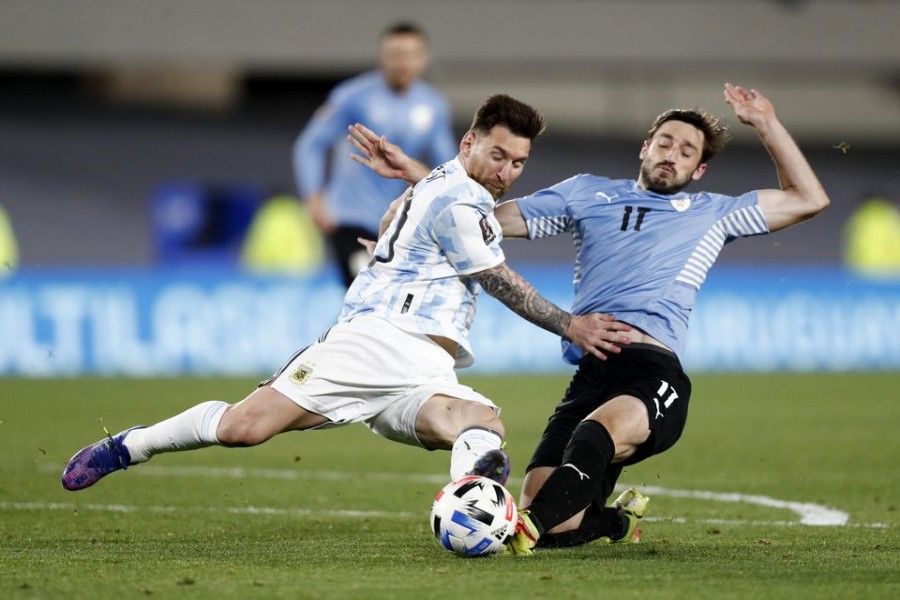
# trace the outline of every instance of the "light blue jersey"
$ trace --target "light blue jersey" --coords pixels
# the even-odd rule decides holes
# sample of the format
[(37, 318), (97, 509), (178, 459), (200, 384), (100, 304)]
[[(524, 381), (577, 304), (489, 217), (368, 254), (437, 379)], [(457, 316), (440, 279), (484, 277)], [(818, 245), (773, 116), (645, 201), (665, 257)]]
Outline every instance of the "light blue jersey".
[[(689, 317), (700, 288), (725, 243), (738, 237), (769, 233), (769, 229), (758, 203), (756, 191), (735, 197), (703, 192), (662, 194), (641, 189), (634, 180), (613, 180), (603, 177), (581, 174), (516, 201), (527, 224), (529, 238), (536, 239), (571, 230), (576, 248), (574, 314), (605, 312), (644, 331), (680, 355), (684, 349)], [(580, 358), (578, 347), (563, 341), (564, 358), (575, 365)]]
[[(335, 88), (301, 133), (294, 146), (294, 170), (300, 192), (305, 197), (314, 192), (323, 191), (333, 218), (338, 225), (362, 227), (377, 232), (380, 220), (390, 203), (405, 190), (405, 182), (383, 178), (349, 158), (353, 148), (346, 139), (349, 125), (360, 123), (387, 137), (402, 148), (406, 154), (432, 164), (438, 164), (451, 159), (458, 151), (458, 145), (453, 137), (449, 107), (442, 95), (432, 86), (422, 81), (415, 81), (405, 93), (398, 94), (388, 86), (380, 72), (371, 71), (342, 83)], [(326, 186), (326, 165), (331, 149), (331, 172)]]
[(477, 282), (464, 276), (497, 266), (506, 260), (499, 244), (502, 238), (500, 225), (493, 213), (496, 202), (487, 190), (468, 176), (457, 158), (437, 168), (414, 187), (411, 194), (377, 244), (372, 262), (358, 274), (346, 294), (339, 322), (345, 322), (361, 315), (371, 315), (386, 319), (401, 329), (415, 333), (444, 336), (458, 343), (456, 367), (467, 367), (474, 362), (468, 337), (481, 287)]

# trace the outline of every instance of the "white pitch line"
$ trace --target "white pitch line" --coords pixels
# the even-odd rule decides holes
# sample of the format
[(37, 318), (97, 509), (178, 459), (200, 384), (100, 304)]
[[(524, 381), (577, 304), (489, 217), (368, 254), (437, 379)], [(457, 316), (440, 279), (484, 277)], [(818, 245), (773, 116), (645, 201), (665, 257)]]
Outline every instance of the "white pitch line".
[(800, 523), (804, 525), (823, 526), (845, 526), (849, 520), (849, 515), (842, 511), (832, 508), (812, 503), (781, 500), (759, 495), (751, 495), (736, 493), (721, 493), (698, 490), (683, 490), (671, 489), (654, 486), (641, 487), (641, 491), (650, 496), (654, 495), (677, 498), (691, 498), (724, 502), (752, 504), (774, 508), (791, 510), (800, 517)]
[[(689, 520), (682, 517), (644, 517), (641, 522), (658, 523), (665, 523), (688, 524), (693, 523), (707, 525), (740, 526), (794, 527), (805, 525), (796, 521), (773, 520), (740, 520), (718, 519), (703, 519)], [(840, 527), (875, 529), (887, 529), (891, 525), (884, 523), (846, 523)]]
[(404, 512), (346, 510), (327, 510), (296, 508), (291, 509), (249, 506), (245, 507), (185, 507), (150, 505), (146, 506), (115, 504), (98, 504), (19, 502), (0, 502), (0, 510), (32, 510), (75, 511), (82, 510), (104, 512), (131, 513), (145, 512), (170, 514), (181, 512), (187, 512), (290, 516), (318, 516), (364, 518), (408, 518), (416, 516), (414, 513)]
[[(251, 478), (281, 480), (360, 481), (423, 483), (442, 485), (448, 481), (448, 475), (410, 474), (368, 471), (359, 473), (335, 471), (310, 471), (279, 469), (250, 469), (242, 468), (142, 465), (130, 472), (146, 476), (159, 477), (197, 477), (243, 479)], [(843, 526), (848, 524), (849, 515), (837, 509), (813, 503), (782, 500), (760, 495), (693, 490), (670, 489), (657, 486), (641, 486), (642, 491), (648, 495), (678, 498), (690, 498), (722, 502), (753, 504), (772, 508), (791, 510), (799, 517), (799, 524), (813, 526)], [(41, 464), (41, 470), (61, 472), (60, 468)], [(522, 479), (510, 478), (508, 483), (514, 485), (521, 484)], [(620, 485), (616, 489), (625, 489)]]
[(179, 477), (198, 477), (243, 479), (252, 478), (283, 480), (309, 480), (346, 482), (355, 480), (363, 481), (425, 483), (443, 485), (449, 481), (449, 475), (436, 475), (377, 472), (313, 471), (277, 469), (258, 469), (205, 467), (142, 465), (133, 472), (148, 476)]
[[(316, 516), (327, 517), (372, 518), (422, 518), (419, 514), (404, 512), (347, 510), (327, 510), (296, 508), (289, 509), (270, 507), (200, 507), (192, 506), (184, 507), (152, 505), (145, 506), (117, 504), (78, 503), (0, 502), (0, 510), (61, 511), (75, 512), (82, 510), (95, 512), (138, 513), (142, 512), (171, 514), (180, 513), (217, 513), (304, 517)], [(712, 519), (689, 520), (684, 518), (646, 517), (643, 522), (662, 523), (746, 526), (795, 527), (801, 523), (789, 521), (763, 521)], [(847, 527), (884, 529), (890, 527), (886, 524), (876, 523), (872, 524), (851, 524)]]

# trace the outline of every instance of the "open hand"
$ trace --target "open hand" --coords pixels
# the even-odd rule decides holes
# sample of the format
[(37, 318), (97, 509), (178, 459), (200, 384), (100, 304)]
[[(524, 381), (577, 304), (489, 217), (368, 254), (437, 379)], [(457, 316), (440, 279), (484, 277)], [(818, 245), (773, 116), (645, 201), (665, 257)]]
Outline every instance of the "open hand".
[(404, 179), (407, 167), (410, 160), (397, 145), (389, 142), (385, 136), (380, 136), (362, 124), (357, 123), (349, 127), (348, 139), (359, 153), (352, 153), (350, 158), (367, 167), (382, 177), (393, 179)]
[(725, 100), (733, 109), (736, 116), (741, 122), (755, 127), (763, 124), (764, 121), (775, 117), (774, 108), (771, 102), (757, 90), (743, 88), (726, 82), (724, 92)]
[(585, 315), (573, 315), (570, 323), (565, 332), (565, 337), (571, 341), (584, 351), (589, 353), (601, 360), (606, 360), (608, 352), (614, 354), (621, 351), (621, 346), (629, 344), (631, 340), (620, 332), (631, 331), (631, 326), (615, 320), (613, 316), (600, 313), (593, 313)]

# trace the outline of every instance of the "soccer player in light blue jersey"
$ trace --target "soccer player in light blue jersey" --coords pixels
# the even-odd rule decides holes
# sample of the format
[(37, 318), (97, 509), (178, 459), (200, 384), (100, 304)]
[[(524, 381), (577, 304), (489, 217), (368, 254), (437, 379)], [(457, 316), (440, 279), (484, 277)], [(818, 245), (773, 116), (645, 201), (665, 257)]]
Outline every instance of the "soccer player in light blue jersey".
[[(736, 197), (704, 192), (687, 192), (684, 188), (704, 175), (710, 159), (724, 147), (728, 133), (718, 120), (701, 111), (671, 109), (656, 118), (640, 151), (641, 166), (637, 180), (617, 180), (591, 175), (578, 175), (532, 195), (500, 204), (495, 212), (505, 236), (535, 238), (571, 232), (576, 245), (574, 314), (603, 310), (633, 327), (627, 334), (632, 343), (602, 362), (563, 342), (564, 359), (579, 366), (563, 398), (552, 416), (528, 466), (519, 505), (523, 509), (516, 535), (508, 546), (514, 554), (529, 555), (534, 547), (572, 546), (603, 538), (619, 542), (639, 541), (638, 525), (649, 500), (634, 489), (627, 490), (609, 508), (605, 505), (623, 468), (669, 449), (680, 438), (684, 425), (692, 386), (679, 361), (696, 296), (724, 244), (740, 237), (767, 234), (809, 219), (825, 209), (831, 202), (803, 154), (777, 118), (771, 102), (757, 91), (725, 84), (725, 99), (741, 122), (753, 127), (775, 164), (781, 188), (752, 191)], [(364, 128), (354, 127), (350, 132), (360, 153), (356, 160), (385, 175), (416, 181), (427, 171), (383, 138)]]
[(589, 314), (575, 316), (553, 305), (506, 265), (500, 242), (500, 226), (493, 214), (496, 202), (520, 175), (529, 156), (533, 139), (543, 130), (543, 118), (532, 107), (502, 94), (487, 99), (460, 143), (458, 156), (438, 167), (404, 196), (402, 206), (378, 243), (373, 262), (362, 271), (346, 295), (339, 322), (314, 343), (298, 351), (286, 365), (238, 404), (207, 401), (150, 427), (134, 427), (82, 448), (68, 463), (61, 478), (64, 488), (75, 491), (89, 487), (106, 475), (145, 462), (159, 453), (191, 450), (213, 445), (238, 447), (260, 445), (277, 434), (364, 423), (374, 432), (390, 440), (428, 449), (450, 449), (450, 476), (453, 481), (467, 474), (479, 474), (504, 483), (509, 471), (508, 458), (502, 448), (504, 429), (496, 404), (458, 381), (454, 369), (473, 363), (468, 337), (474, 315), (476, 299), (482, 288), (522, 317), (569, 340), (599, 360), (619, 351), (629, 327), (605, 315)]
[[(451, 116), (448, 104), (440, 92), (421, 78), (429, 59), (428, 43), (424, 31), (410, 23), (399, 23), (389, 28), (381, 35), (378, 54), (379, 68), (341, 83), (330, 94), (325, 104), (316, 112), (295, 142), (293, 159), (295, 174), (301, 195), (315, 224), (328, 237), (346, 287), (368, 260), (368, 255), (355, 241), (360, 236), (374, 239), (380, 219), (391, 201), (403, 192), (403, 183), (384, 179), (352, 163), (343, 138), (348, 126), (358, 121), (388, 133), (409, 154), (437, 165), (452, 158), (457, 150), (451, 127)], [(330, 157), (330, 174), (326, 173)]]

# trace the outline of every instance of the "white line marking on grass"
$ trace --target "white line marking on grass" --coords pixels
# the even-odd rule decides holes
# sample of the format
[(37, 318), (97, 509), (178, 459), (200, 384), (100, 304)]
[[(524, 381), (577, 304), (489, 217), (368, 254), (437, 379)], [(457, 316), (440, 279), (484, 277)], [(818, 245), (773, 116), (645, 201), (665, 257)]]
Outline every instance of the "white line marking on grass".
[(151, 505), (147, 506), (112, 504), (45, 503), (31, 502), (0, 502), (0, 510), (51, 510), (74, 511), (81, 510), (105, 512), (132, 513), (140, 512), (167, 513), (189, 512), (289, 516), (317, 516), (363, 518), (409, 518), (417, 515), (407, 512), (340, 510), (324, 510), (299, 508), (285, 509), (281, 508), (248, 506), (244, 507), (184, 507)]
[[(199, 477), (241, 479), (253, 478), (281, 480), (362, 481), (424, 483), (442, 485), (448, 481), (447, 475), (411, 474), (367, 471), (363, 472), (319, 471), (276, 469), (259, 469), (211, 467), (143, 465), (130, 472), (146, 476), (161, 477)], [(726, 493), (698, 490), (685, 490), (671, 489), (655, 486), (640, 487), (647, 495), (680, 498), (691, 498), (722, 502), (753, 504), (772, 508), (792, 510), (799, 518), (799, 524), (813, 526), (843, 526), (848, 524), (849, 515), (843, 511), (813, 503), (781, 500), (765, 496), (736, 493)], [(60, 468), (42, 464), (42, 470), (60, 472)], [(511, 478), (509, 484), (521, 484), (521, 479)], [(621, 485), (616, 489), (624, 489)]]
[(449, 475), (406, 474), (402, 473), (375, 472), (308, 471), (277, 469), (255, 469), (206, 467), (142, 465), (133, 472), (149, 476), (178, 477), (198, 477), (243, 479), (250, 478), (285, 480), (351, 481), (355, 480), (366, 481), (391, 482), (427, 483), (443, 485), (449, 481)]
[[(150, 505), (146, 506), (115, 504), (76, 503), (0, 502), (0, 510), (63, 511), (76, 512), (80, 510), (96, 512), (135, 513), (147, 512), (168, 514), (185, 513), (226, 513), (230, 514), (305, 517), (393, 518), (422, 518), (425, 513), (420, 514), (405, 512), (344, 510), (324, 510), (297, 508), (288, 509), (271, 507), (224, 507), (168, 506)], [(646, 517), (643, 522), (685, 524), (694, 523), (712, 525), (796, 527), (802, 524), (795, 521), (762, 521), (711, 519), (700, 519), (691, 521), (684, 518)], [(887, 529), (888, 524), (874, 523), (872, 524), (851, 524), (845, 526), (857, 528)]]
[(692, 498), (724, 502), (752, 504), (774, 508), (792, 510), (800, 519), (800, 524), (818, 526), (841, 526), (846, 525), (849, 519), (849, 514), (839, 510), (812, 503), (780, 500), (760, 495), (751, 495), (736, 493), (719, 493), (710, 491), (669, 489), (655, 486), (641, 487), (642, 492), (650, 496), (661, 496), (677, 498)]
[[(778, 520), (771, 521), (761, 520), (740, 520), (718, 519), (703, 519), (689, 520), (682, 517), (644, 517), (641, 522), (658, 523), (666, 523), (687, 524), (692, 523), (708, 525), (739, 526), (793, 527), (804, 526), (801, 522)], [(846, 523), (840, 527), (876, 529), (887, 529), (891, 525), (884, 523)]]

